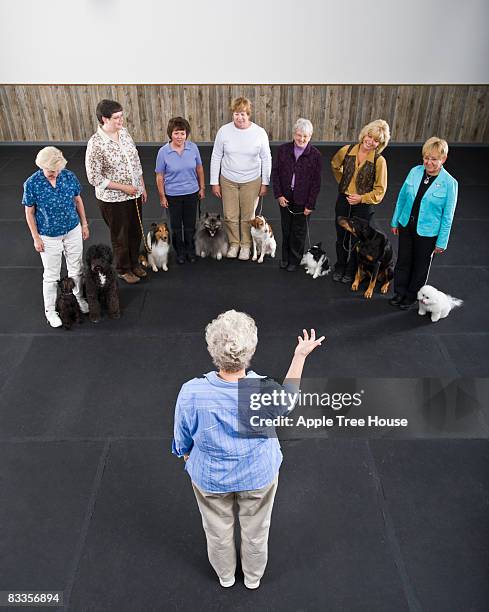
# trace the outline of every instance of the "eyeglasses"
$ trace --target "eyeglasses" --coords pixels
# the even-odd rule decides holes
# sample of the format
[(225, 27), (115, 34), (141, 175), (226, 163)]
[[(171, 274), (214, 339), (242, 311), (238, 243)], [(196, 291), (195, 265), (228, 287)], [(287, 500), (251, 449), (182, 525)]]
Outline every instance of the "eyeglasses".
[(423, 157), (423, 161), (428, 162), (440, 162), (441, 160), (440, 158), (428, 157)]

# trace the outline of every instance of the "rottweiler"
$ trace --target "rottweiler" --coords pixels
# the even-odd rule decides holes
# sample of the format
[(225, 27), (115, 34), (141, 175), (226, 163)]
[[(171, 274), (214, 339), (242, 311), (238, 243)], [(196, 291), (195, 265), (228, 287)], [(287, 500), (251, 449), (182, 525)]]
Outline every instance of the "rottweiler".
[(394, 274), (393, 253), (392, 247), (387, 237), (381, 232), (371, 227), (366, 219), (355, 217), (338, 217), (338, 224), (353, 235), (356, 240), (355, 248), (357, 253), (357, 259), (358, 265), (355, 277), (351, 287), (352, 291), (357, 291), (360, 283), (367, 274), (370, 278), (368, 287), (364, 294), (364, 298), (371, 298), (377, 281), (381, 282), (381, 293), (386, 294)]

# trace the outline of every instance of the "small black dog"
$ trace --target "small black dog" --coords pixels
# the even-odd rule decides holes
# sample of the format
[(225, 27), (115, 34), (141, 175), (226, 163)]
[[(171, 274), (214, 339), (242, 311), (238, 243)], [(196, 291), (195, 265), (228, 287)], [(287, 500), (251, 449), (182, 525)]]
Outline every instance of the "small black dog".
[(89, 306), (89, 317), (91, 322), (96, 323), (100, 321), (102, 317), (102, 308), (106, 308), (108, 312), (108, 316), (113, 319), (120, 318), (119, 296), (116, 273), (112, 264), (113, 260), (111, 248), (106, 245), (102, 244), (91, 245), (85, 256), (85, 282), (87, 299)]
[(75, 281), (70, 277), (66, 276), (57, 282), (61, 292), (58, 296), (56, 302), (56, 309), (62, 322), (64, 328), (68, 330), (71, 329), (73, 323), (83, 323), (82, 314), (78, 303), (73, 293), (73, 289), (75, 288)]
[(357, 271), (351, 289), (356, 292), (362, 279), (367, 275), (371, 278), (368, 287), (364, 294), (364, 298), (371, 298), (377, 281), (381, 282), (381, 293), (386, 294), (394, 274), (393, 253), (392, 247), (387, 237), (381, 232), (371, 227), (367, 220), (356, 217), (338, 217), (338, 224), (353, 235), (357, 240), (355, 247), (357, 254)]

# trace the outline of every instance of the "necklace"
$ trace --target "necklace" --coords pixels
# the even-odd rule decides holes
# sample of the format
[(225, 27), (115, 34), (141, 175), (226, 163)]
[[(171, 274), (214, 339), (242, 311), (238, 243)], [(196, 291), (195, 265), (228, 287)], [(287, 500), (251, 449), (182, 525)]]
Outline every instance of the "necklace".
[(432, 178), (434, 177), (432, 177), (426, 173), (425, 177), (423, 182), (424, 182), (425, 185), (428, 185), (430, 183), (430, 179)]

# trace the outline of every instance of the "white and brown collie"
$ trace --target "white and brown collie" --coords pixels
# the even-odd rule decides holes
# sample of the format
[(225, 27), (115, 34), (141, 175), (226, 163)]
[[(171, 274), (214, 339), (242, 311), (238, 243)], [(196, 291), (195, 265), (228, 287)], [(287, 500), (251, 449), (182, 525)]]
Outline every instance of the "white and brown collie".
[(151, 228), (147, 235), (147, 244), (151, 250), (147, 255), (147, 266), (151, 266), (152, 270), (157, 273), (160, 268), (164, 271), (168, 271), (168, 257), (170, 249), (170, 237), (168, 225), (165, 223), (152, 223)]
[(252, 260), (263, 264), (264, 256), (268, 254), (273, 258), (275, 257), (276, 247), (276, 241), (274, 237), (272, 227), (263, 216), (257, 216), (249, 222), (251, 227), (251, 232), (253, 243), (253, 253)]

